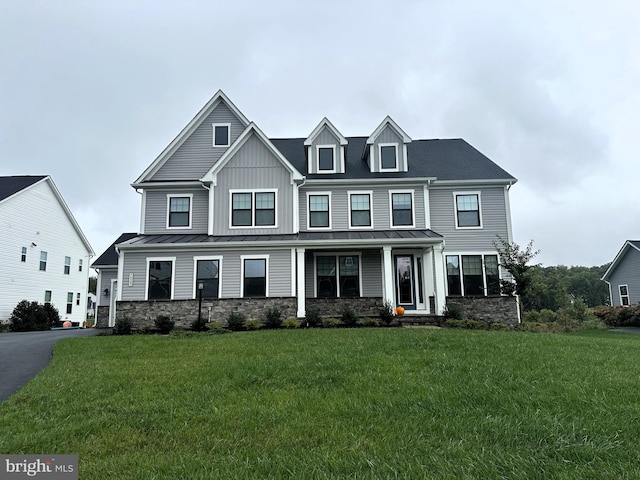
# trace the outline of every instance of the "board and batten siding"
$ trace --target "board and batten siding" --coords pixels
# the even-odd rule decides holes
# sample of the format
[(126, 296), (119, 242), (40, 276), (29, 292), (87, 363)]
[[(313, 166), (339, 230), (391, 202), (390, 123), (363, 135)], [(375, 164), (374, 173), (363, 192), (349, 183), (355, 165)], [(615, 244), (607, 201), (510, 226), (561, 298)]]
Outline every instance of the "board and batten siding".
[[(145, 201), (144, 220), (144, 234), (206, 234), (208, 230), (208, 212), (209, 192), (204, 188), (185, 188), (154, 190), (146, 190), (144, 197)], [(175, 228), (167, 229), (168, 200), (166, 196), (171, 195), (181, 196), (181, 194), (188, 195), (192, 195), (192, 228), (179, 229)]]
[[(220, 171), (217, 175), (217, 184), (214, 188), (214, 207), (213, 230), (214, 235), (249, 235), (293, 233), (293, 190), (290, 173), (274, 155), (256, 136), (252, 135)], [(230, 205), (230, 190), (277, 190), (276, 199), (276, 218), (277, 228), (229, 228), (231, 212)]]
[(636, 305), (640, 300), (640, 252), (632, 248), (628, 248), (627, 251), (620, 260), (615, 268), (609, 276), (609, 281), (611, 285), (611, 300), (612, 306), (621, 306), (621, 302), (619, 290), (620, 285), (628, 285), (629, 301), (629, 305)]
[[(316, 192), (320, 193), (331, 192), (330, 208), (331, 224), (331, 230), (338, 231), (344, 231), (349, 230), (349, 217), (350, 213), (349, 200), (349, 193), (361, 193), (373, 192), (371, 210), (374, 230), (390, 230), (399, 229), (404, 227), (392, 227), (391, 218), (390, 191), (413, 191), (415, 223), (415, 229), (426, 229), (423, 185), (400, 185), (390, 188), (385, 186), (365, 187), (358, 186), (333, 188), (313, 187), (304, 187), (299, 190), (300, 215), (300, 231), (313, 231), (318, 229), (308, 229), (308, 204), (307, 195)], [(362, 227), (353, 229), (362, 230)]]
[[(0, 322), (6, 322), (17, 304), (22, 300), (35, 301), (44, 304), (46, 289), (52, 292), (51, 302), (59, 311), (61, 319), (76, 322), (81, 325), (86, 319), (87, 293), (88, 278), (90, 267), (90, 253), (57, 198), (49, 183), (45, 179), (0, 202), (0, 295)], [(39, 271), (41, 250), (47, 252), (46, 271)], [(69, 292), (73, 294), (72, 313), (66, 314), (67, 296)], [(71, 257), (71, 261), (69, 274), (64, 274), (65, 256)], [(22, 246), (27, 248), (26, 262), (21, 261)], [(83, 264), (83, 269), (79, 272), (79, 259)], [(77, 305), (77, 294), (80, 294), (80, 304)]]
[[(502, 239), (508, 240), (507, 213), (505, 203), (505, 187), (487, 187), (483, 188), (431, 188), (429, 192), (431, 219), (431, 229), (446, 238), (445, 250), (451, 252), (478, 251), (494, 251), (495, 247), (493, 243), (499, 235)], [(453, 192), (479, 192), (480, 196), (482, 221), (482, 228), (476, 229), (456, 229), (455, 222), (456, 213)]]
[(154, 175), (149, 180), (154, 181), (196, 180), (202, 177), (217, 161), (229, 147), (213, 147), (213, 123), (230, 123), (230, 142), (233, 143), (240, 135), (246, 126), (235, 115), (222, 100), (219, 105), (215, 108)]
[[(255, 249), (228, 250), (195, 248), (191, 250), (160, 250), (152, 252), (124, 251), (122, 296), (122, 300), (144, 300), (146, 296), (147, 274), (147, 258), (175, 258), (173, 277), (174, 285), (174, 299), (194, 299), (194, 257), (201, 256), (222, 257), (221, 282), (221, 298), (239, 298), (241, 291), (241, 257), (250, 255), (257, 256), (268, 256), (268, 281), (270, 297), (290, 297), (292, 285), (291, 249)], [(129, 278), (133, 273), (133, 283), (129, 286)]]
[(310, 168), (309, 172), (310, 174), (319, 173), (318, 169), (317, 146), (322, 145), (324, 146), (331, 145), (335, 147), (335, 158), (334, 158), (336, 173), (344, 173), (342, 167), (340, 159), (341, 146), (338, 138), (325, 126), (312, 143), (308, 151), (308, 160)]

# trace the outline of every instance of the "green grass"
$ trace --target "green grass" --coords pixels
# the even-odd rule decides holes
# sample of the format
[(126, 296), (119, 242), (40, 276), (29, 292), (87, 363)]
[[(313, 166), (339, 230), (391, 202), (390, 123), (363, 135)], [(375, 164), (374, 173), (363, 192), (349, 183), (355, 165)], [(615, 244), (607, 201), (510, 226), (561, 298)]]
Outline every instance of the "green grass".
[(99, 337), (66, 340), (57, 345), (51, 365), (21, 391), (0, 406), (0, 453), (79, 453), (81, 479), (340, 478), (453, 478), (564, 479), (640, 478), (640, 336), (604, 332), (568, 335), (540, 335), (523, 333), (414, 329), (318, 329), (285, 331), (264, 331), (186, 338), (155, 336)]

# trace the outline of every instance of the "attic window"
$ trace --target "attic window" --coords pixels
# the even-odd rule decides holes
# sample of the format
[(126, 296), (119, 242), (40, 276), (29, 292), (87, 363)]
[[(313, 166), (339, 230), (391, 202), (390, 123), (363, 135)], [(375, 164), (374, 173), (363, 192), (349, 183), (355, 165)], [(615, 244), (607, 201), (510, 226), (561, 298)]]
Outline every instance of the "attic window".
[(223, 124), (213, 124), (213, 147), (226, 147), (230, 145), (230, 124), (225, 123)]
[(380, 166), (381, 170), (397, 170), (398, 166), (397, 157), (397, 144), (379, 144), (380, 162)]
[(318, 169), (318, 173), (335, 173), (335, 146), (331, 145), (327, 146), (319, 145), (317, 147)]

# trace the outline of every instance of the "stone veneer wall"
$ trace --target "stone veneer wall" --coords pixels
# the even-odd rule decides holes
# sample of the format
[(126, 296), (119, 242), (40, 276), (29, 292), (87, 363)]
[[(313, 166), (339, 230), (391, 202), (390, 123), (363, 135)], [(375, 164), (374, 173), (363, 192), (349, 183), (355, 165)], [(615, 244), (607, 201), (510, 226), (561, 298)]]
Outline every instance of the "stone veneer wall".
[(335, 317), (340, 318), (343, 308), (347, 307), (353, 310), (359, 317), (373, 317), (377, 318), (379, 314), (379, 310), (383, 305), (383, 299), (380, 297), (363, 297), (359, 298), (306, 298), (306, 310), (317, 310), (322, 317)]
[(516, 297), (510, 296), (497, 296), (493, 297), (447, 297), (447, 305), (458, 307), (463, 318), (478, 320), (488, 322), (497, 322), (509, 324), (515, 324), (519, 323), (517, 303)]
[(96, 311), (95, 324), (95, 328), (108, 328), (109, 317), (109, 313), (110, 307), (108, 306), (98, 306)]

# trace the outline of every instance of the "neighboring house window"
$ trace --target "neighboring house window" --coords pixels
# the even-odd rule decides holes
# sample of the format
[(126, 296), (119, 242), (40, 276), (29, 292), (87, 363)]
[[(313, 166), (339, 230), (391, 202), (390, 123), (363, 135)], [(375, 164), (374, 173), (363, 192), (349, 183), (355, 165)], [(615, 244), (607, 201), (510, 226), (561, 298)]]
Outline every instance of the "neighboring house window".
[(215, 299), (219, 298), (219, 273), (220, 259), (196, 259), (195, 294), (195, 298), (199, 298), (199, 285), (202, 284), (202, 299)]
[(147, 300), (171, 300), (173, 291), (173, 269), (174, 259), (164, 258), (148, 259), (148, 277)]
[(83, 264), (83, 260), (81, 259), (79, 259), (79, 267), (78, 271), (81, 272), (82, 272)]
[(27, 254), (27, 247), (22, 247), (21, 254), (21, 262), (26, 262)]
[(388, 170), (397, 170), (398, 166), (397, 159), (397, 144), (379, 144), (380, 166), (381, 171)]
[(408, 192), (391, 192), (391, 202), (392, 222), (392, 226), (414, 226), (413, 201), (413, 191)]
[(213, 147), (226, 147), (230, 145), (230, 124), (213, 124)]
[(330, 228), (330, 194), (318, 194), (316, 195), (308, 195), (309, 217), (309, 228)]
[(73, 301), (73, 292), (68, 292), (67, 295), (66, 312), (67, 314), (71, 314), (72, 313)]
[(497, 255), (446, 255), (448, 296), (458, 296), (462, 295), (469, 296), (500, 295), (500, 283), (498, 261)]
[(335, 146), (317, 146), (318, 164), (318, 172), (331, 173), (335, 172)]
[(471, 194), (454, 194), (456, 207), (456, 228), (474, 228), (481, 227), (480, 201), (480, 197), (479, 193), (475, 193)]
[(78, 306), (80, 305), (81, 295), (82, 294), (78, 293), (76, 295), (76, 305)]
[(267, 297), (267, 258), (246, 258), (242, 257), (243, 267), (243, 288), (242, 297)]
[(360, 297), (360, 282), (359, 257), (355, 255), (330, 256), (321, 255), (316, 257), (316, 267), (317, 297), (322, 298), (349, 297)]
[(47, 304), (51, 303), (52, 293), (52, 291), (48, 290), (45, 291), (44, 299), (44, 303)]
[(371, 193), (353, 193), (349, 192), (350, 212), (350, 227), (372, 227), (371, 206)]
[(43, 251), (42, 250), (40, 255), (39, 270), (42, 271), (46, 271), (47, 261), (47, 252)]
[(65, 256), (64, 270), (64, 274), (67, 275), (71, 274), (70, 273), (71, 263), (71, 258), (67, 256)]
[(176, 196), (168, 195), (168, 209), (167, 228), (191, 228), (191, 205), (192, 195), (186, 195)]
[(232, 205), (231, 220), (231, 227), (272, 227), (276, 226), (275, 202), (276, 192), (272, 191), (266, 192), (232, 192), (231, 207)]
[(620, 302), (621, 306), (629, 306), (630, 304), (629, 296), (628, 285), (619, 285)]

